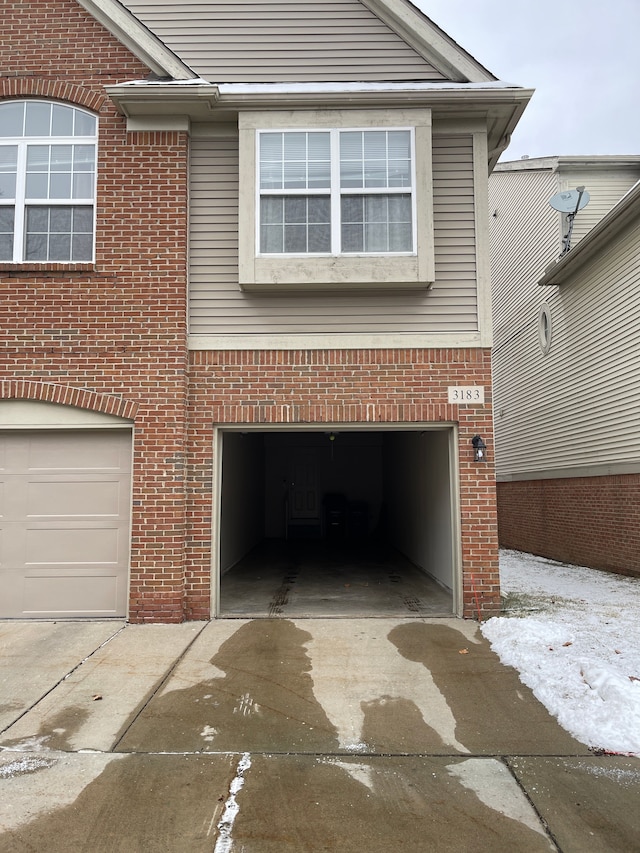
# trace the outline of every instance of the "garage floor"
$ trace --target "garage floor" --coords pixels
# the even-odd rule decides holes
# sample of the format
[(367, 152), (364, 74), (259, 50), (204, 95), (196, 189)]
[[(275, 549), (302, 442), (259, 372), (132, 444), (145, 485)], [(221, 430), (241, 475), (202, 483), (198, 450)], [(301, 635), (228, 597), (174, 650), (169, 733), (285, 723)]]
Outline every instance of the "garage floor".
[(224, 574), (221, 580), (221, 617), (328, 617), (451, 616), (453, 612), (452, 594), (434, 581), (393, 548), (376, 543), (332, 543), (320, 540), (267, 540)]

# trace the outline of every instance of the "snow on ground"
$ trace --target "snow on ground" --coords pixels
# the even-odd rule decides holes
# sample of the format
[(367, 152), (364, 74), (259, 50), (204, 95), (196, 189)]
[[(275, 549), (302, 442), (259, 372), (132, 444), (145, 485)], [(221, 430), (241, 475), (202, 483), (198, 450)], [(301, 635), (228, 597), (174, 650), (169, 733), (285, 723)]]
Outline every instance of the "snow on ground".
[(518, 670), (521, 679), (567, 731), (582, 743), (607, 752), (640, 755), (640, 578), (632, 578), (555, 562), (529, 554), (506, 550), (501, 552), (500, 565), (502, 593), (505, 598), (505, 613), (482, 624), (482, 632), (502, 661)]

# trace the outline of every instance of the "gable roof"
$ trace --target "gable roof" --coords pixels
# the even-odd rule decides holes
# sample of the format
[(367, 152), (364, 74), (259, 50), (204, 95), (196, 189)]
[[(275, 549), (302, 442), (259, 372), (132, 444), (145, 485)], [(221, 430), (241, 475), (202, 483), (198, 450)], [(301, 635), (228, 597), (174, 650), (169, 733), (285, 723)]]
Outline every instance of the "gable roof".
[(199, 77), (211, 83), (333, 81), (413, 81), (492, 82), (497, 79), (407, 0), (326, 0), (321, 4), (314, 0), (157, 0), (77, 0), (84, 7), (158, 75), (180, 80)]

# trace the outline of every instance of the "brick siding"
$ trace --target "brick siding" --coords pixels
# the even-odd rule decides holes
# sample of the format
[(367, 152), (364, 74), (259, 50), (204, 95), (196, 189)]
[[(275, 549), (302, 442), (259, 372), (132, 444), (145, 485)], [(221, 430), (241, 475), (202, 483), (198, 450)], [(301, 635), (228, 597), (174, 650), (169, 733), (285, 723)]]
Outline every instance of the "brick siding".
[(498, 483), (499, 543), (504, 547), (532, 553), (554, 560), (629, 575), (640, 576), (640, 474), (505, 482)]

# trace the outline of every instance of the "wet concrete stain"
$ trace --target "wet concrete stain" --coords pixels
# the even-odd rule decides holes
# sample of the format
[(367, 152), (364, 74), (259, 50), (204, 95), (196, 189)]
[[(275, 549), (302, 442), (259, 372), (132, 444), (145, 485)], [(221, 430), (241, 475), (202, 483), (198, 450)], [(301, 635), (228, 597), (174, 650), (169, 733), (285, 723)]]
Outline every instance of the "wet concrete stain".
[[(516, 670), (501, 663), (486, 640), (471, 645), (462, 633), (446, 625), (412, 623), (395, 626), (387, 636), (403, 657), (423, 664), (430, 672), (434, 682), (443, 693), (456, 721), (456, 738), (475, 754), (510, 754), (588, 753), (588, 748), (570, 736), (535, 698), (530, 690), (520, 680)], [(476, 711), (481, 704), (482, 714)]]
[(377, 699), (361, 703), (364, 719), (362, 729), (362, 740), (367, 746), (367, 752), (403, 754), (455, 752), (452, 746), (448, 747), (438, 733), (426, 723), (420, 710), (414, 701), (397, 697), (381, 697)]
[(88, 709), (78, 706), (70, 706), (42, 720), (37, 733), (29, 738), (3, 739), (3, 748), (13, 748), (30, 743), (35, 746), (44, 747), (51, 750), (72, 751), (74, 747), (71, 742), (71, 738), (82, 728), (89, 716)]
[(187, 851), (191, 853), (212, 853), (218, 832), (217, 827), (233, 774), (236, 761), (233, 757), (175, 756), (129, 756), (111, 762), (97, 778), (90, 782), (73, 802), (0, 835), (0, 853), (32, 853), (39, 850), (48, 853), (162, 853), (169, 851)]
[(288, 620), (255, 620), (245, 624), (223, 643), (210, 662), (225, 674), (185, 689), (171, 690), (155, 697), (138, 717), (117, 746), (121, 751), (238, 751), (301, 751), (308, 752), (337, 750), (338, 744), (336, 730), (314, 696), (310, 674), (311, 662), (304, 646), (312, 636)]
[(481, 803), (477, 796), (459, 783), (445, 768), (452, 759), (394, 759), (334, 757), (255, 756), (234, 829), (235, 849), (255, 853), (336, 853), (387, 853), (391, 850), (454, 852), (473, 851), (547, 853), (555, 847), (542, 835)]

